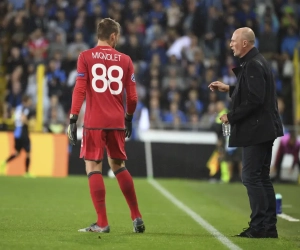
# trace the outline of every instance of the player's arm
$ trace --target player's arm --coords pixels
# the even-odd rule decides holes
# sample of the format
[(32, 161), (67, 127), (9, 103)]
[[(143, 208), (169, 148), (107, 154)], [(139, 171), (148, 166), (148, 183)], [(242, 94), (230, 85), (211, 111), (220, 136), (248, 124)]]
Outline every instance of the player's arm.
[(126, 97), (126, 105), (125, 124), (126, 127), (125, 131), (125, 135), (128, 139), (131, 135), (132, 129), (132, 121), (134, 112), (136, 108), (138, 99), (137, 96), (136, 86), (133, 65), (131, 59), (129, 59), (129, 65), (127, 74), (127, 78), (125, 83)]
[(68, 134), (69, 140), (72, 145), (75, 145), (77, 141), (77, 126), (76, 124), (81, 107), (85, 98), (88, 78), (88, 69), (87, 64), (84, 58), (84, 55), (81, 53), (78, 58), (77, 65), (77, 74), (75, 86), (72, 95), (72, 102), (70, 116), (70, 124), (68, 128)]

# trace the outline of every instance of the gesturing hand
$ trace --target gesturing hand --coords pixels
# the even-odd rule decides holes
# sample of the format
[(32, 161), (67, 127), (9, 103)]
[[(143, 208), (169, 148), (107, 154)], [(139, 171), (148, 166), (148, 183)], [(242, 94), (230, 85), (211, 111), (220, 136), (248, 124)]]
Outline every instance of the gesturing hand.
[(229, 123), (228, 119), (227, 114), (223, 114), (219, 119), (223, 122), (222, 123), (226, 124)]
[(229, 90), (229, 85), (227, 85), (219, 81), (215, 81), (211, 83), (210, 83), (208, 87), (209, 87), (211, 91), (215, 91), (217, 90), (221, 92), (228, 92)]

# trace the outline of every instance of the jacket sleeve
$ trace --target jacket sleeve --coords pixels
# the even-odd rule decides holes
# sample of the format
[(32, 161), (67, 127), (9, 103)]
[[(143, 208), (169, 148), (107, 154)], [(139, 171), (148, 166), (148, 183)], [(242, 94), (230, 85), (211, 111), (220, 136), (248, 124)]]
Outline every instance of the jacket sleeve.
[(231, 97), (235, 89), (235, 86), (229, 86), (229, 97)]
[(260, 108), (260, 107), (264, 102), (265, 95), (266, 89), (266, 84), (263, 71), (262, 65), (255, 61), (250, 61), (246, 68), (246, 76), (245, 83), (242, 87), (247, 89), (247, 96), (246, 100), (242, 100), (241, 104), (235, 108), (227, 114), (229, 123), (234, 124), (250, 115), (253, 112)]

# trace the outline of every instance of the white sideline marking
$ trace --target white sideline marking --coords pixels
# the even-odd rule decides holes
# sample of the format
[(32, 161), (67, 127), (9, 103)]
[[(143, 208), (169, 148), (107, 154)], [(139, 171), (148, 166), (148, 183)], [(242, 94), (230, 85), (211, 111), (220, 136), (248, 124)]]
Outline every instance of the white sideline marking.
[(187, 206), (185, 205), (169, 192), (164, 188), (156, 181), (152, 179), (148, 179), (149, 183), (155, 188), (170, 201), (176, 206), (186, 213), (188, 215), (201, 226), (211, 234), (224, 245), (229, 249), (232, 250), (243, 250), (238, 246), (236, 245), (226, 237), (210, 224), (199, 215), (192, 210)]
[(284, 204), (286, 205), (282, 205), (282, 208), (291, 208), (293, 206), (289, 204)]
[(287, 220), (291, 222), (299, 222), (300, 220), (292, 217), (286, 214), (282, 213), (281, 214), (277, 214), (277, 216), (283, 219)]

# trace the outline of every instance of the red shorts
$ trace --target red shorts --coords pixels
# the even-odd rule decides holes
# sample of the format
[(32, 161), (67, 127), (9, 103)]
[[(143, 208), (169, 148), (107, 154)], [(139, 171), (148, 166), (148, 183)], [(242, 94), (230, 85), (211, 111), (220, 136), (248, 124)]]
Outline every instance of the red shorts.
[(117, 159), (126, 160), (127, 158), (125, 150), (125, 130), (95, 130), (83, 129), (83, 133), (82, 137), (81, 146), (80, 158), (84, 158), (86, 160), (92, 160), (94, 161), (103, 159), (104, 151), (106, 149), (108, 156), (112, 159)]

